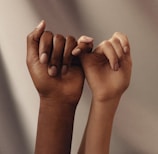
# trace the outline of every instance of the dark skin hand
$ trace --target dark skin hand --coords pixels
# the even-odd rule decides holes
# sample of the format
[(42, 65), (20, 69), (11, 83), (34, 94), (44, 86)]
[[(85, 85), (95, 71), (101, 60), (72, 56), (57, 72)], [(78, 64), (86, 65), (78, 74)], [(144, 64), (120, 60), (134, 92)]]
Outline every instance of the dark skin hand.
[[(40, 108), (38, 126), (36, 144), (35, 150), (35, 154), (69, 154), (71, 150), (71, 145), (73, 126), (75, 110), (80, 98), (82, 92), (84, 80), (84, 73), (78, 58), (73, 55), (77, 54), (74, 52), (72, 56), (72, 50), (77, 46), (77, 42), (74, 37), (70, 36), (64, 38), (61, 34), (54, 35), (50, 32), (45, 30), (45, 23), (43, 20), (34, 31), (28, 35), (27, 40), (27, 63), (29, 71), (35, 86), (39, 94), (40, 100)], [(92, 40), (85, 40), (85, 43), (81, 50), (86, 52), (92, 50)]]
[[(71, 52), (72, 50), (77, 44), (76, 40), (73, 37), (69, 36), (65, 39), (62, 35), (57, 35), (53, 36), (52, 32), (44, 31), (44, 26), (40, 29), (35, 29), (35, 31), (28, 36), (28, 49), (27, 62), (28, 66), (31, 76), (36, 88), (39, 92), (40, 98), (45, 99), (53, 99), (57, 101), (59, 100), (57, 99), (63, 99), (59, 102), (64, 102), (65, 100), (69, 100), (69, 102), (74, 103), (78, 102), (79, 98), (80, 98), (83, 86), (84, 79), (84, 75), (83, 71), (81, 67), (76, 65), (71, 65), (72, 58)], [(46, 60), (40, 60), (44, 57), (44, 55)], [(53, 52), (51, 51), (52, 49), (53, 47)], [(71, 78), (71, 82), (69, 82), (70, 80)], [(60, 97), (58, 96), (62, 96), (62, 98)]]

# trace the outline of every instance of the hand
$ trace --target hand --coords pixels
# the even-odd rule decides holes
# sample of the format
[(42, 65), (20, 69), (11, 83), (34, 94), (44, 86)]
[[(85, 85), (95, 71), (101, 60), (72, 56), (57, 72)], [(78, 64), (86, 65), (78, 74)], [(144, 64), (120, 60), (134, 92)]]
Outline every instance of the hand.
[[(39, 93), (41, 99), (45, 99), (52, 100), (55, 102), (63, 102), (67, 103), (68, 102), (76, 105), (80, 98), (82, 92), (84, 80), (84, 74), (78, 58), (71, 54), (73, 49), (77, 46), (77, 42), (72, 36), (68, 36), (66, 39), (61, 35), (57, 35), (53, 36), (52, 32), (44, 31), (45, 27), (45, 23), (43, 20), (38, 27), (34, 31), (28, 35), (27, 40), (27, 64), (33, 81), (35, 86)], [(85, 45), (81, 50), (89, 50), (89, 46)]]
[[(81, 61), (85, 74), (87, 80), (90, 87), (92, 91), (93, 97), (94, 98), (100, 101), (104, 101), (117, 98), (120, 98), (123, 92), (125, 91), (129, 84), (130, 80), (132, 63), (130, 55), (130, 47), (128, 39), (124, 34), (117, 32), (108, 40), (103, 41), (92, 53), (82, 53), (81, 56)], [(80, 39), (79, 42), (80, 44)]]
[[(81, 154), (109, 154), (110, 141), (113, 121), (120, 98), (122, 94), (128, 86), (130, 81), (131, 71), (131, 66), (132, 64), (130, 54), (130, 48), (129, 43), (127, 38), (124, 34), (116, 32), (109, 40), (104, 41), (91, 53), (86, 53), (82, 52), (80, 56), (81, 61), (85, 74), (88, 83), (92, 92), (92, 101), (89, 115), (87, 124), (82, 142), (78, 153)], [(80, 38), (78, 42), (80, 43)]]

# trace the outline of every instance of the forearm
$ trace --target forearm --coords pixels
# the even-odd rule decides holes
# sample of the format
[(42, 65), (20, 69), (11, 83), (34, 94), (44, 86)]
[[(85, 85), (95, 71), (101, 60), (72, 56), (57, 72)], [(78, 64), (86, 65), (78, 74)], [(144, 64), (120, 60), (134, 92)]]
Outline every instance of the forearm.
[(39, 118), (38, 123), (37, 136), (36, 141), (35, 154), (70, 154), (73, 126), (74, 117), (76, 106), (74, 106), (71, 104), (66, 103), (61, 104), (57, 104), (52, 101), (52, 102), (41, 100), (40, 105)]
[(111, 100), (104, 102), (99, 102), (93, 98), (91, 107), (88, 121), (84, 136), (78, 154), (109, 154), (110, 141), (112, 128), (113, 121), (119, 99)]

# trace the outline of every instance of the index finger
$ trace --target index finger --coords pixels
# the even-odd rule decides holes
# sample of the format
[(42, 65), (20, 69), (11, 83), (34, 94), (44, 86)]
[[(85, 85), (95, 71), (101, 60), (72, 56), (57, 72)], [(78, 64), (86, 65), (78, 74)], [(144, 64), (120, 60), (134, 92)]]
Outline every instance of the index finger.
[(130, 46), (128, 38), (126, 35), (120, 32), (115, 32), (113, 36), (114, 37), (118, 38), (120, 41), (122, 47), (124, 51), (124, 53), (129, 53), (130, 55)]

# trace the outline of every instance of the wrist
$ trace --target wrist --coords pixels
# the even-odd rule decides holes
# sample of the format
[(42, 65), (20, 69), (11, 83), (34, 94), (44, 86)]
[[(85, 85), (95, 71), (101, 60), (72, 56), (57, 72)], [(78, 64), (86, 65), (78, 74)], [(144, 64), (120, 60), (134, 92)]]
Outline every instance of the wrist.
[(96, 109), (100, 111), (99, 112), (97, 112), (102, 114), (102, 112), (108, 114), (108, 113), (111, 114), (115, 114), (117, 108), (120, 100), (121, 96), (120, 97), (108, 98), (103, 97), (105, 98), (103, 98), (92, 96), (92, 106), (96, 108), (98, 108)]
[(118, 98), (112, 99), (101, 99), (101, 100), (96, 97), (93, 96), (91, 105), (90, 112), (88, 120), (88, 123), (86, 128), (86, 132), (84, 136), (84, 139), (79, 150), (79, 152), (78, 154), (84, 153), (88, 153), (93, 154), (109, 153), (110, 141), (111, 136), (112, 128), (115, 112), (117, 108), (117, 104), (118, 104), (119, 100)]
[(59, 99), (45, 98), (40, 98), (40, 109), (47, 110), (45, 111), (50, 111), (52, 113), (57, 116), (62, 116), (60, 117), (64, 116), (69, 117), (73, 117), (75, 113), (76, 109), (76, 107), (77, 107), (75, 103), (74, 104), (72, 103), (66, 102), (66, 101), (64, 102)]
[(80, 100), (74, 100), (68, 98), (66, 100), (65, 97), (60, 96), (56, 97), (56, 96), (51, 97), (53, 96), (50, 97), (40, 96), (40, 104), (44, 104), (50, 106), (71, 106), (69, 107), (73, 106), (71, 107), (76, 107), (79, 101)]

